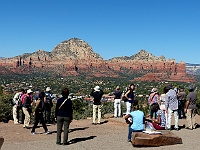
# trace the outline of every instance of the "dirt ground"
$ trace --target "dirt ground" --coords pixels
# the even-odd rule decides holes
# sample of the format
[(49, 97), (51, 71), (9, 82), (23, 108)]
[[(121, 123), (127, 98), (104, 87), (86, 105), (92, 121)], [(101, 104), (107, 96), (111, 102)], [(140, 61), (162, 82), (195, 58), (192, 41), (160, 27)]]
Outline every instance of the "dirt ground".
[[(127, 142), (127, 125), (123, 118), (111, 118), (107, 120), (102, 120), (102, 125), (92, 125), (92, 119), (78, 120), (73, 120), (70, 126), (69, 141), (75, 144), (69, 145), (70, 149), (75, 149), (73, 148), (86, 150), (95, 149), (121, 149), (121, 146), (126, 147), (126, 149), (131, 149), (133, 148), (131, 144)], [(27, 129), (23, 128), (23, 125), (14, 125), (12, 121), (8, 123), (0, 123), (0, 136), (3, 136), (4, 140), (4, 143), (1, 150), (7, 149), (11, 150), (12, 149), (16, 150), (21, 149), (20, 144), (27, 143), (25, 148), (30, 149), (27, 145), (35, 146), (34, 149), (40, 149), (40, 143), (46, 143), (48, 150), (55, 149), (56, 137), (56, 124), (48, 125), (48, 129), (52, 131), (52, 134), (46, 135), (41, 125), (35, 131), (39, 134), (33, 135), (31, 133), (31, 129)], [(179, 145), (174, 145), (171, 149), (181, 149), (179, 148), (187, 149), (191, 148), (193, 144), (198, 145), (200, 144), (197, 140), (199, 137), (200, 132), (200, 128), (193, 130), (187, 130), (183, 128), (186, 120), (181, 118), (179, 121), (179, 126), (181, 127), (181, 131), (171, 131), (183, 139), (183, 144)], [(200, 116), (196, 116), (196, 122), (200, 125)], [(100, 147), (94, 147), (90, 141), (93, 141), (96, 145), (100, 145)], [(194, 150), (197, 147), (193, 147)], [(152, 149), (150, 148), (144, 148), (147, 149)], [(48, 147), (50, 145), (53, 147)], [(165, 147), (169, 148), (170, 146)], [(164, 149), (164, 147), (161, 148)], [(139, 149), (142, 150), (142, 148)], [(173, 125), (173, 120), (172, 123)]]

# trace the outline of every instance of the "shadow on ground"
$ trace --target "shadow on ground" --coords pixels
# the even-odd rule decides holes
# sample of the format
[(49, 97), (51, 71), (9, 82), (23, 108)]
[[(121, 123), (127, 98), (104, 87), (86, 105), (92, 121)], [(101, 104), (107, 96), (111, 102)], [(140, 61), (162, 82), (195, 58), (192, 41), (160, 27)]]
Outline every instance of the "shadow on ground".
[(84, 141), (93, 139), (97, 136), (88, 136), (90, 137), (79, 138), (75, 138), (69, 141), (69, 144), (74, 144), (75, 143)]
[[(69, 133), (76, 131), (84, 130), (90, 128), (88, 127), (85, 127), (81, 128), (77, 128), (69, 129)], [(57, 131), (51, 131), (51, 133), (57, 133)], [(62, 132), (64, 131), (63, 129)]]

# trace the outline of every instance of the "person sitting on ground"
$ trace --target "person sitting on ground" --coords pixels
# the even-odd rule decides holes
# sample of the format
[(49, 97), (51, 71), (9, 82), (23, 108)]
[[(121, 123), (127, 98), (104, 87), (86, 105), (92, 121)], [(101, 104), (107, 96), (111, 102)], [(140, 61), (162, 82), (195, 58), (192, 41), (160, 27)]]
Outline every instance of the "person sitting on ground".
[(33, 114), (35, 116), (35, 120), (34, 125), (31, 132), (32, 134), (36, 134), (35, 129), (37, 126), (40, 120), (40, 122), (41, 122), (46, 134), (50, 134), (51, 133), (48, 129), (44, 120), (43, 114), (44, 106), (44, 100), (45, 94), (46, 93), (43, 92), (39, 93), (39, 96), (37, 101), (36, 102), (35, 112), (34, 110)]
[(134, 110), (129, 114), (125, 116), (126, 123), (127, 122), (129, 123), (128, 134), (128, 142), (131, 142), (131, 138), (133, 133), (138, 132), (142, 132), (144, 129), (145, 120), (144, 113), (141, 111), (139, 109), (138, 101), (135, 100), (135, 102), (132, 109)]
[(164, 113), (160, 108), (158, 103), (154, 103), (153, 105), (152, 103), (152, 112), (155, 112), (157, 117), (157, 120), (156, 118), (152, 118), (151, 120), (153, 127), (157, 130), (165, 130), (166, 122), (165, 114)]

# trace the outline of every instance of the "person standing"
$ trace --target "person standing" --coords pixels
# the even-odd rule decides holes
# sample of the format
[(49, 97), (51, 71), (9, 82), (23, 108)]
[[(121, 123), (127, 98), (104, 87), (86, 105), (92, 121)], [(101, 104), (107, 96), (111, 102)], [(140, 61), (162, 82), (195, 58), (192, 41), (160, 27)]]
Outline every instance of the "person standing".
[[(164, 93), (160, 95), (160, 109), (164, 112), (166, 120), (166, 126), (167, 124), (167, 117), (168, 119), (165, 107), (165, 103), (166, 95), (165, 93), (167, 92), (164, 92)], [(165, 91), (165, 88), (162, 90)]]
[(61, 138), (62, 128), (64, 124), (64, 132), (63, 145), (68, 145), (68, 138), (69, 126), (73, 119), (73, 112), (72, 103), (71, 99), (68, 98), (69, 92), (68, 88), (64, 88), (62, 91), (62, 97), (58, 99), (56, 104), (55, 115), (57, 122), (57, 139), (56, 144), (61, 145)]
[(127, 101), (125, 102), (126, 104), (126, 115), (130, 114), (131, 110), (132, 104), (134, 101), (134, 93), (135, 85), (134, 84), (130, 84), (130, 85), (127, 92), (126, 92), (124, 96), (126, 97)]
[(53, 101), (52, 103), (53, 98), (54, 98), (52, 93), (51, 92), (51, 88), (49, 87), (46, 88), (45, 97), (45, 101), (44, 99), (45, 105), (44, 115), (45, 117), (45, 122), (49, 124), (50, 122), (51, 124), (51, 109), (53, 106)]
[(20, 124), (19, 121), (19, 112), (21, 108), (20, 109), (21, 105), (21, 97), (23, 93), (24, 95), (25, 91), (24, 89), (20, 89), (22, 90), (18, 90), (20, 91), (18, 92), (14, 95), (13, 102), (14, 102), (13, 109), (13, 114), (14, 124)]
[(100, 88), (99, 86), (95, 86), (95, 87), (90, 94), (93, 98), (93, 123), (95, 126), (96, 122), (96, 113), (98, 109), (98, 119), (97, 124), (101, 125), (100, 124), (101, 118), (101, 106), (102, 108), (101, 103), (101, 99), (104, 93)]
[(195, 121), (196, 109), (196, 105), (197, 95), (195, 91), (194, 92), (194, 88), (191, 84), (188, 88), (189, 92), (186, 99), (186, 103), (185, 110), (184, 110), (186, 114), (186, 121), (187, 125), (186, 129), (190, 129), (189, 130), (195, 129), (197, 125)]
[(184, 118), (186, 118), (184, 110), (185, 106), (186, 98), (186, 93), (184, 92), (184, 88), (182, 87), (180, 87), (177, 94), (177, 97), (180, 103), (179, 110), (178, 109), (179, 115), (179, 119)]
[(176, 91), (175, 92), (172, 88), (172, 85), (171, 84), (167, 84), (165, 87), (166, 97), (165, 105), (166, 113), (168, 114), (167, 117), (168, 117), (167, 120), (167, 130), (171, 130), (171, 123), (172, 117), (172, 113), (174, 113), (175, 125), (174, 129), (178, 131), (179, 129), (178, 122), (179, 124), (178, 120), (179, 122), (178, 117), (178, 101)]
[(151, 91), (151, 92), (148, 99), (148, 103), (150, 106), (150, 116), (151, 120), (153, 116), (155, 119), (157, 116), (156, 117), (156, 112), (153, 112), (152, 109), (152, 105), (155, 103), (160, 103), (160, 96), (158, 92), (157, 88), (153, 88)]
[(23, 113), (25, 114), (25, 118), (23, 127), (29, 129), (30, 119), (30, 115), (32, 111), (31, 102), (32, 104), (32, 95), (33, 91), (30, 89), (28, 89), (27, 92), (26, 97), (25, 95), (23, 101), (22, 105)]
[(120, 117), (121, 117), (121, 101), (122, 91), (121, 91), (119, 86), (117, 86), (115, 91), (114, 94), (115, 98), (114, 96), (114, 116), (115, 118)]
[(40, 120), (40, 122), (41, 122), (46, 134), (50, 134), (51, 133), (48, 129), (44, 120), (43, 114), (44, 104), (44, 100), (45, 94), (46, 93), (43, 92), (39, 93), (39, 95), (35, 103), (36, 103), (35, 111), (33, 113), (34, 117), (35, 115), (35, 120), (34, 125), (31, 131), (32, 134), (36, 134), (35, 130)]

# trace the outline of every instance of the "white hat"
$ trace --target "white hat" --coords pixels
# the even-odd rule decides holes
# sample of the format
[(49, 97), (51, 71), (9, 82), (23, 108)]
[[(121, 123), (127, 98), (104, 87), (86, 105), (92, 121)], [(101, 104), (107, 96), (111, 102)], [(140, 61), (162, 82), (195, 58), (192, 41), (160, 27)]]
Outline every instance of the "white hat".
[(154, 88), (150, 91), (153, 92), (158, 92), (158, 89), (156, 88)]
[(100, 87), (99, 86), (95, 86), (94, 90), (96, 91), (100, 91)]
[(31, 89), (28, 89), (27, 92), (29, 94), (33, 92)]
[(51, 90), (50, 86), (49, 88), (48, 86), (46, 89), (47, 92)]

